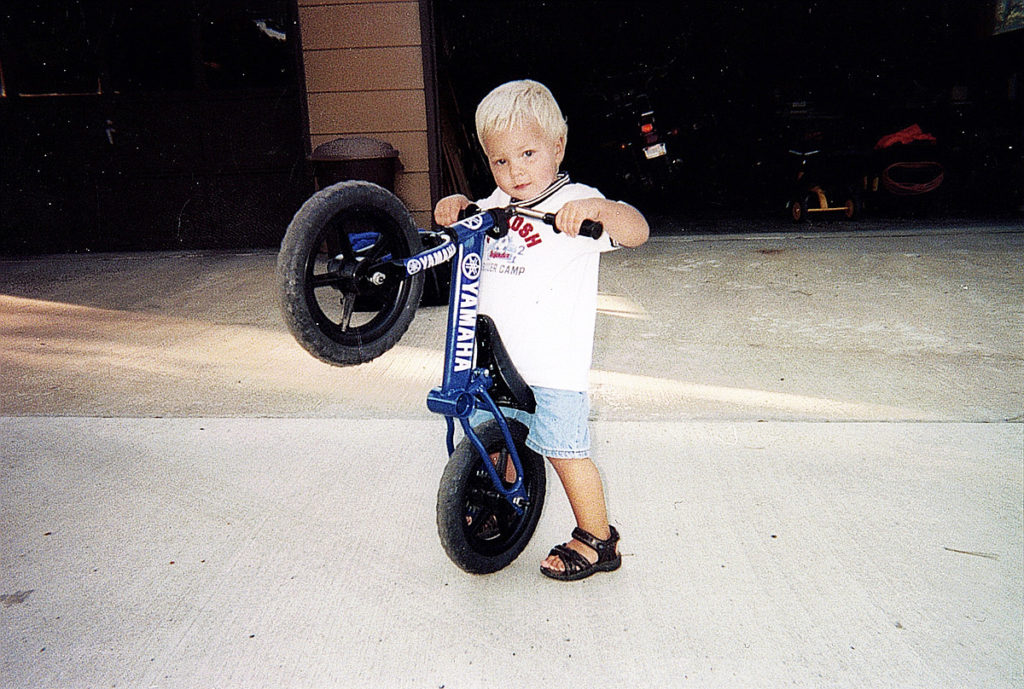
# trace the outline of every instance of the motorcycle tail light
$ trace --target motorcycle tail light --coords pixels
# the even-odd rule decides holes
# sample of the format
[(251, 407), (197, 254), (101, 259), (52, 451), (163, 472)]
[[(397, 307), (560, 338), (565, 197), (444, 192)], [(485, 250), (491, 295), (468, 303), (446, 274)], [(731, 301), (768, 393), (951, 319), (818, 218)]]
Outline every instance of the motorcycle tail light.
[(645, 134), (651, 133), (654, 129), (653, 123), (647, 123), (641, 124), (641, 132)]

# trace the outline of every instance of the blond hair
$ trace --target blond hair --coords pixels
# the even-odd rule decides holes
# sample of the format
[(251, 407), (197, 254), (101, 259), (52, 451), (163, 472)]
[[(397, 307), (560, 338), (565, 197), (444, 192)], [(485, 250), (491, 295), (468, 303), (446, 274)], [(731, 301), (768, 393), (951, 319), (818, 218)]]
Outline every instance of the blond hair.
[(484, 97), (477, 108), (475, 118), (478, 139), (482, 146), (488, 137), (498, 131), (505, 131), (522, 125), (530, 118), (534, 119), (546, 135), (550, 136), (552, 141), (562, 139), (564, 144), (567, 133), (567, 124), (556, 100), (548, 88), (538, 82), (530, 80), (519, 80), (508, 82), (497, 87)]

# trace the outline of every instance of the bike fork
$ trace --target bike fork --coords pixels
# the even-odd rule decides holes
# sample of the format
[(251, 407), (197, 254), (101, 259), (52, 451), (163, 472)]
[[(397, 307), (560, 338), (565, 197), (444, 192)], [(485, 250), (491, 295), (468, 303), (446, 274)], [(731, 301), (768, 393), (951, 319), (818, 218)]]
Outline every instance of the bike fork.
[[(480, 455), (484, 467), (496, 491), (509, 502), (517, 514), (522, 514), (527, 504), (528, 498), (525, 488), (523, 467), (506, 419), (486, 390), (481, 390), (476, 393), (478, 399), (488, 411), (492, 413), (499, 426), (515, 470), (516, 477), (511, 486), (506, 486), (503, 478), (499, 476), (496, 468), (489, 454), (474, 431), (467, 417), (459, 417), (465, 434)], [(454, 421), (452, 416), (447, 416), (449, 455), (453, 452)]]

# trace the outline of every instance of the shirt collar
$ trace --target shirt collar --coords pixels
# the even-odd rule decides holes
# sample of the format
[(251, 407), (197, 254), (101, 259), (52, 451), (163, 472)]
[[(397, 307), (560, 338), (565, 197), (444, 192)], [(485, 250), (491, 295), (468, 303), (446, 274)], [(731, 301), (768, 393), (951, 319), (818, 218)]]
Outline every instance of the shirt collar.
[(531, 199), (523, 201), (524, 200), (511, 199), (511, 206), (530, 208), (538, 205), (553, 195), (559, 190), (570, 183), (568, 172), (560, 172), (552, 183), (542, 192)]

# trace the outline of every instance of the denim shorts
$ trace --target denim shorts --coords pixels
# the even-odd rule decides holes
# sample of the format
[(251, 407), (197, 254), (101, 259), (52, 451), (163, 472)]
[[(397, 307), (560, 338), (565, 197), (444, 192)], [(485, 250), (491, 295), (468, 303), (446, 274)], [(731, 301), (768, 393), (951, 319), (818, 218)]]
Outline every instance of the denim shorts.
[[(587, 392), (573, 391), (531, 386), (536, 400), (536, 411), (532, 414), (515, 409), (501, 408), (507, 418), (520, 421), (530, 430), (525, 442), (529, 448), (545, 457), (560, 458), (587, 458), (590, 453), (590, 441), (588, 420), (589, 412), (589, 398)], [(488, 412), (479, 410), (470, 417), (470, 423), (475, 426), (488, 420), (492, 415)]]

